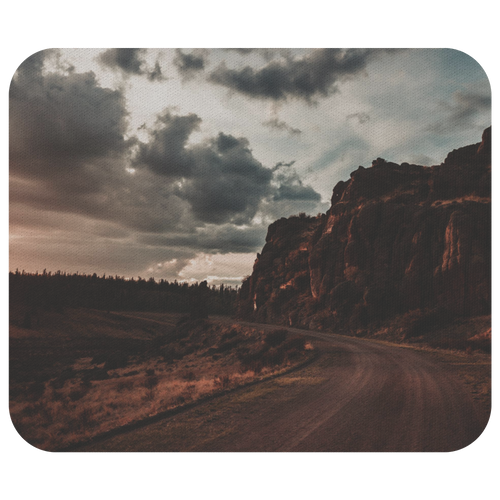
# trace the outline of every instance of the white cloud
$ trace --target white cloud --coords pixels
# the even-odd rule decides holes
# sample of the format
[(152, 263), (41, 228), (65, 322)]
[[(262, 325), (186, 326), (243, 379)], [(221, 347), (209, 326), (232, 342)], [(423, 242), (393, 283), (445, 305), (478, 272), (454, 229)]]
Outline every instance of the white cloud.
[(251, 253), (241, 254), (237, 253), (219, 254), (213, 254), (199, 253), (194, 258), (189, 260), (187, 264), (178, 274), (179, 278), (186, 280), (191, 278), (199, 281), (206, 280), (210, 284), (219, 284), (222, 282), (240, 282), (246, 275), (250, 274), (254, 262), (256, 257), (255, 253)]

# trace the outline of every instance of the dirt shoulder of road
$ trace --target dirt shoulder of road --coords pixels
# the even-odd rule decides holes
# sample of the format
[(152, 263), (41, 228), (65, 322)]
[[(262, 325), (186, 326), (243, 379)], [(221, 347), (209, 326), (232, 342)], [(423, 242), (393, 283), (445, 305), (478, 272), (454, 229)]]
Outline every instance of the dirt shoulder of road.
[(382, 340), (366, 339), (369, 342), (412, 350), (419, 353), (423, 356), (444, 366), (459, 377), (465, 385), (483, 414), (489, 418), (491, 410), (491, 354), (476, 351), (472, 352), (468, 352), (457, 350), (434, 348), (417, 344), (397, 343)]

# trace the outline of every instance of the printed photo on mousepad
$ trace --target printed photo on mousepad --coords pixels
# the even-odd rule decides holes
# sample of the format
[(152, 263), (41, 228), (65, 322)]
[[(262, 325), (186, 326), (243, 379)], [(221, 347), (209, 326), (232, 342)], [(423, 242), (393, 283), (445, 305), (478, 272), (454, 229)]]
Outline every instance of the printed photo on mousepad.
[(446, 452), (466, 448), (483, 433), (491, 411), (491, 93), (487, 75), (475, 59), (454, 49), (174, 49), (110, 48), (106, 49), (49, 49), (35, 53), (21, 63), (12, 79), (9, 96), (10, 193), (9, 356), (10, 416), (19, 436), (34, 447), (46, 451), (253, 452)]

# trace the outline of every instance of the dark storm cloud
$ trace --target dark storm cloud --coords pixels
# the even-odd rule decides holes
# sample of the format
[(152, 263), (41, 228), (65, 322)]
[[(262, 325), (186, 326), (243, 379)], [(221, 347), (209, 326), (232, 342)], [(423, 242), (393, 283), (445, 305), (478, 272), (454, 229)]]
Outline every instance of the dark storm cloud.
[(27, 174), (34, 177), (44, 178), (53, 177), (61, 180), (71, 175), (74, 181), (81, 181), (85, 162), (91, 159), (121, 156), (126, 150), (129, 144), (124, 139), (127, 123), (127, 115), (124, 97), (121, 91), (113, 91), (99, 86), (93, 72), (80, 74), (72, 72), (66, 74), (56, 73), (42, 74), (43, 60), (51, 53), (46, 51), (35, 54), (22, 64), (13, 79), (10, 91), (10, 148), (11, 172)]
[[(159, 116), (155, 126), (149, 130), (149, 142), (143, 144), (137, 138), (126, 140), (128, 114), (123, 93), (101, 87), (93, 73), (78, 73), (73, 69), (51, 64), (44, 69), (44, 59), (58, 54), (46, 51), (32, 56), (19, 68), (12, 82), (10, 94), (10, 198), (12, 228), (26, 234), (35, 231), (51, 235), (43, 245), (45, 256), (57, 255), (62, 263), (91, 261), (92, 252), (96, 251), (96, 269), (111, 261), (105, 257), (105, 248), (123, 249), (122, 259), (115, 269), (125, 269), (129, 258), (131, 271), (144, 256), (140, 251), (147, 243), (135, 242), (136, 257), (125, 247), (138, 235), (162, 238), (166, 251), (162, 256), (159, 246), (153, 253), (157, 262), (169, 260), (173, 248), (180, 255), (193, 255), (193, 250), (212, 252), (252, 252), (261, 246), (268, 222), (256, 226), (251, 222), (257, 213), (269, 213), (271, 203), (275, 211), (288, 200), (291, 204), (315, 198), (296, 180), (290, 180), (277, 169), (286, 166), (281, 162), (274, 168), (266, 168), (254, 157), (247, 139), (222, 133), (201, 143), (190, 144), (191, 135), (200, 128), (201, 120), (195, 113), (179, 116), (167, 110)], [(286, 210), (298, 211), (287, 205)], [(275, 194), (280, 202), (272, 201)]]
[(274, 172), (280, 168), (283, 167), (290, 167), (294, 165), (295, 164), (295, 160), (292, 161), (287, 163), (283, 162), (280, 162), (276, 163), (274, 167), (272, 168), (273, 172)]
[(173, 115), (170, 111), (166, 111), (157, 117), (156, 128), (150, 131), (150, 139), (148, 143), (141, 143), (135, 161), (136, 165), (145, 164), (153, 171), (161, 175), (173, 177), (191, 177), (194, 164), (194, 158), (191, 150), (186, 148), (186, 144), (192, 132), (199, 129), (201, 118), (194, 114), (183, 116)]
[(359, 113), (355, 113), (347, 115), (346, 119), (348, 120), (356, 118), (357, 119), (359, 124), (363, 124), (370, 120), (370, 116), (367, 113), (363, 112), (357, 112)]
[(176, 116), (167, 111), (158, 117), (156, 128), (150, 131), (150, 139), (148, 143), (140, 145), (135, 161), (136, 166), (145, 165), (158, 174), (177, 180), (175, 194), (189, 203), (194, 214), (199, 221), (214, 223), (232, 222), (243, 225), (254, 217), (261, 200), (269, 191), (273, 173), (253, 157), (247, 139), (221, 133), (212, 140), (192, 146), (187, 145), (189, 135), (199, 127), (201, 120), (197, 115)]
[(138, 241), (151, 246), (172, 247), (180, 246), (189, 248), (197, 251), (210, 249), (211, 252), (228, 253), (234, 252), (239, 253), (245, 253), (254, 252), (261, 248), (265, 240), (265, 236), (267, 232), (267, 227), (263, 225), (257, 226), (247, 227), (243, 229), (238, 228), (231, 224), (226, 224), (221, 226), (210, 225), (204, 228), (201, 228), (194, 232), (184, 234), (154, 235), (149, 234), (140, 236)]
[(296, 171), (292, 170), (293, 171), (281, 172), (276, 174), (275, 179), (279, 184), (273, 197), (273, 201), (290, 200), (306, 200), (320, 202), (321, 198), (320, 194), (315, 191), (311, 186), (305, 186)]
[(190, 206), (173, 194), (173, 187), (166, 182), (159, 182), (153, 173), (142, 172), (132, 176), (125, 170), (133, 141), (123, 139), (127, 129), (127, 113), (123, 93), (100, 87), (93, 73), (42, 73), (44, 59), (53, 53), (45, 51), (34, 55), (21, 65), (12, 82), (10, 93), (10, 198), (20, 212), (32, 209), (43, 211), (78, 214), (104, 221), (113, 221), (125, 227), (159, 232), (182, 224), (194, 226), (184, 215)]
[(162, 81), (167, 79), (163, 76), (162, 71), (160, 65), (158, 61), (156, 61), (154, 69), (148, 72), (147, 77), (150, 81)]
[(99, 56), (100, 62), (109, 67), (115, 69), (120, 69), (126, 73), (140, 75), (144, 73), (143, 69), (141, 67), (144, 63), (143, 56), (145, 52), (145, 49), (133, 48), (110, 48)]
[(144, 75), (152, 81), (160, 81), (164, 79), (159, 62), (157, 61), (154, 69), (148, 69), (147, 64), (144, 58), (146, 51), (145, 49), (135, 48), (111, 48), (100, 54), (98, 60), (104, 65), (116, 70), (120, 70), (126, 75)]
[(266, 168), (257, 160), (253, 156), (247, 140), (220, 133), (216, 138), (206, 144), (197, 146), (192, 148), (196, 171), (191, 179), (186, 180), (177, 190), (177, 195), (189, 202), (196, 217), (202, 221), (212, 223), (232, 222), (236, 224), (244, 224), (249, 222), (255, 215), (262, 199), (266, 196), (270, 189), (270, 182), (272, 178), (272, 171)]
[[(94, 189), (83, 192), (76, 192), (70, 181), (63, 183), (51, 181), (31, 183), (25, 178), (11, 177), (10, 184), (11, 207), (21, 213), (28, 210), (47, 211), (54, 213), (74, 214), (91, 218), (102, 223), (111, 222), (128, 229), (156, 233), (178, 229), (189, 230), (197, 226), (191, 215), (189, 204), (175, 196), (169, 186), (156, 176), (143, 173), (133, 176), (119, 169), (119, 164), (114, 166), (114, 172), (108, 172), (99, 177), (90, 177)], [(19, 225), (25, 225), (21, 214)]]
[(267, 61), (271, 60), (277, 56), (280, 56), (285, 58), (289, 58), (291, 53), (291, 49), (279, 48), (281, 49), (265, 48), (227, 48), (223, 50), (230, 51), (234, 51), (240, 55), (245, 56), (251, 54), (257, 54), (263, 57)]
[(285, 122), (281, 121), (277, 118), (273, 118), (263, 123), (264, 126), (281, 131), (285, 131), (292, 135), (299, 135), (303, 132), (300, 129), (294, 128), (289, 125)]
[(199, 72), (204, 70), (206, 63), (206, 51), (202, 50), (194, 50), (189, 53), (185, 53), (180, 49), (176, 49), (176, 54), (173, 62), (182, 78), (187, 80), (191, 79)]
[[(429, 127), (430, 131), (439, 133), (443, 133), (460, 128), (470, 127), (475, 125), (475, 119), (482, 113), (488, 113), (491, 108), (491, 96), (489, 92), (468, 92), (458, 91), (453, 94), (453, 99), (452, 103), (441, 103), (441, 107), (445, 112), (447, 116)], [(486, 124), (481, 124), (479, 128), (485, 128)]]
[(310, 186), (304, 186), (301, 182), (294, 184), (284, 184), (279, 187), (273, 199), (277, 201), (282, 200), (304, 200), (321, 201), (321, 196)]
[(209, 79), (213, 83), (218, 84), (251, 97), (278, 100), (285, 100), (289, 98), (297, 98), (311, 102), (318, 97), (325, 97), (337, 90), (336, 85), (339, 81), (358, 75), (365, 70), (367, 63), (386, 51), (379, 49), (317, 49), (302, 57), (288, 58), (277, 60), (272, 60), (260, 69), (255, 69), (249, 66), (236, 70), (228, 68), (224, 62), (210, 74)]
[(137, 168), (145, 167), (154, 172), (170, 179), (177, 197), (188, 202), (193, 214), (198, 221), (216, 224), (232, 223), (238, 225), (247, 224), (253, 219), (262, 203), (267, 200), (320, 200), (320, 196), (311, 186), (304, 186), (296, 172), (277, 172), (282, 167), (290, 167), (294, 162), (286, 164), (281, 162), (271, 168), (266, 168), (253, 156), (247, 138), (237, 138), (229, 134), (219, 133), (216, 137), (199, 144), (189, 145), (189, 135), (200, 127), (201, 119), (193, 114), (182, 116), (174, 115), (168, 110), (159, 116), (155, 128), (149, 131), (149, 142), (140, 144), (134, 162)]

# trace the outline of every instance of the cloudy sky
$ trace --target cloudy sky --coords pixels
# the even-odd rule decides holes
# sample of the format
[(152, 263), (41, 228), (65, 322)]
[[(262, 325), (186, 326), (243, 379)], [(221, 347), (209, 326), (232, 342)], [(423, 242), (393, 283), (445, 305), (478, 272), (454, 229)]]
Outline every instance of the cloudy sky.
[(52, 270), (201, 281), (238, 285), (251, 271), (256, 252), (263, 246), (268, 225), (276, 219), (304, 212), (313, 215), (327, 210), (334, 185), (362, 165), (368, 167), (375, 158), (426, 165), (439, 164), (452, 149), (480, 141), (482, 130), (490, 125), (490, 90), (487, 77), (477, 62), (462, 52), (445, 49), (380, 50), (376, 49), (63, 49), (38, 52), (21, 64), (10, 84), (10, 269)]

